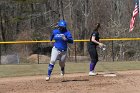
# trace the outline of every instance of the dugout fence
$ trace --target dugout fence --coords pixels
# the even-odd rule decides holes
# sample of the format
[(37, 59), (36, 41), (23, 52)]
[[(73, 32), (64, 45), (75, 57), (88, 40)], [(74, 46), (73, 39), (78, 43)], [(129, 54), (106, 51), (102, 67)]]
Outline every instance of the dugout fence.
[[(51, 41), (47, 40), (43, 40), (41, 41), (14, 41), (4, 42), (0, 42), (0, 64), (34, 64), (49, 63), (50, 59), (50, 55), (52, 46), (48, 43)], [(140, 61), (140, 38), (113, 38), (111, 39), (101, 39), (101, 40), (106, 46), (106, 50), (103, 50), (99, 48), (97, 48), (98, 50), (99, 60), (102, 62), (112, 62), (123, 61), (121, 62), (128, 61)], [(89, 57), (87, 50), (87, 44), (89, 40), (74, 40), (74, 44), (73, 45), (69, 45), (68, 52), (68, 56), (67, 61), (70, 62), (87, 62), (90, 60)]]

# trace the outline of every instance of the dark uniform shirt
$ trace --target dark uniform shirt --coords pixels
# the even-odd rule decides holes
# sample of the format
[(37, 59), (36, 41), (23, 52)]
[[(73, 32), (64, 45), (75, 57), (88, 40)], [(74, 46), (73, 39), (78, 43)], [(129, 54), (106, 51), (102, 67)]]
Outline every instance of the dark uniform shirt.
[(88, 46), (93, 46), (93, 45), (97, 46), (98, 44), (93, 42), (92, 40), (92, 36), (94, 36), (96, 41), (100, 42), (99, 41), (100, 37), (99, 38), (99, 33), (96, 31), (95, 31), (91, 34), (90, 38), (90, 42), (89, 40)]

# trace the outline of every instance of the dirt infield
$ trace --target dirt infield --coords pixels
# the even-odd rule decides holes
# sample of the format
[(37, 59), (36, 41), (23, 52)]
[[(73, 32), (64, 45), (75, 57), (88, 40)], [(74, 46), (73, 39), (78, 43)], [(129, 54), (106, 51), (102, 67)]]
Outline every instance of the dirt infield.
[(32, 76), (20, 77), (4, 78), (0, 78), (0, 93), (140, 93), (140, 70), (135, 70), (137, 71), (127, 71), (117, 72), (117, 76), (113, 77), (105, 77), (99, 73), (99, 75), (95, 76), (88, 76), (88, 74), (86, 73), (81, 73), (67, 74), (63, 77), (62, 77), (58, 75), (52, 75), (52, 77), (50, 81), (45, 81), (45, 76)]

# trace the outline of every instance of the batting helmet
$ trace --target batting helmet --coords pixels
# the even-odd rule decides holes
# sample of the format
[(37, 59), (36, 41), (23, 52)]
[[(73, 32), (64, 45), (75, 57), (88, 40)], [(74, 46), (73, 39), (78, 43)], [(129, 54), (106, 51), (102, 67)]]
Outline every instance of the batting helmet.
[(66, 21), (62, 20), (61, 19), (58, 23), (58, 26), (64, 27), (68, 26), (67, 25)]

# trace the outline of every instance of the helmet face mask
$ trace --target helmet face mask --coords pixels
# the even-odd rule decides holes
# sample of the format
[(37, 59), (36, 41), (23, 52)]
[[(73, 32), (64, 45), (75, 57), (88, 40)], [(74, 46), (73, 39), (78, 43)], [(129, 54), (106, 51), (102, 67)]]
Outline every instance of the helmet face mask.
[(61, 32), (65, 32), (66, 31), (66, 27), (60, 26), (59, 25), (59, 29)]

